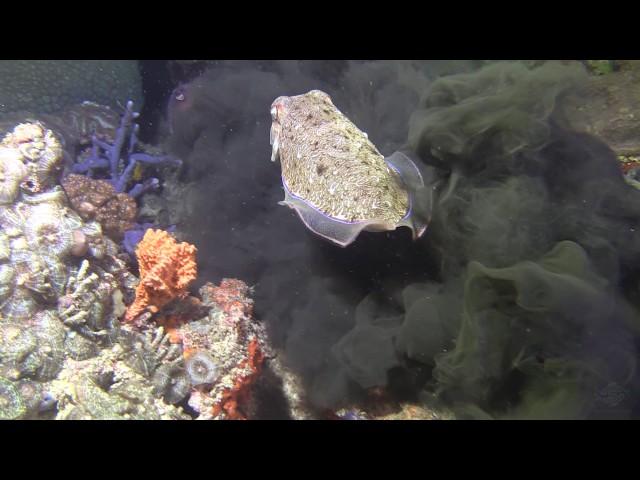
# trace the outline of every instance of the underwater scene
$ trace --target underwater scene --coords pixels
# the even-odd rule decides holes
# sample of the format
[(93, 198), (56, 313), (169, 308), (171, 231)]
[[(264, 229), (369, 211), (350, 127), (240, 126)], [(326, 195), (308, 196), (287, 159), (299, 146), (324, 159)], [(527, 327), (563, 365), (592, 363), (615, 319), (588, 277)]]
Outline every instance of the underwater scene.
[(483, 60), (428, 61), (388, 60), (0, 60), (0, 419), (283, 420), (620, 419), (640, 418), (640, 61), (617, 60), (511, 61)]

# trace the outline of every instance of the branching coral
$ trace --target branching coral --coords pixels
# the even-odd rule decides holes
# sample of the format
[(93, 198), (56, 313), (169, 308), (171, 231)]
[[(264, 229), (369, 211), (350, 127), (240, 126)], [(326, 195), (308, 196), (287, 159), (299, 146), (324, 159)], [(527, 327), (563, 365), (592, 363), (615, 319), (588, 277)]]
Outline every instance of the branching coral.
[[(137, 134), (139, 126), (133, 122), (140, 114), (133, 111), (133, 102), (129, 101), (127, 105), (119, 127), (116, 132), (113, 145), (99, 139), (95, 135), (92, 139), (92, 148), (87, 157), (72, 167), (73, 173), (86, 173), (91, 177), (95, 170), (109, 170), (111, 184), (117, 193), (125, 192), (129, 183), (132, 178), (137, 167), (141, 164), (147, 164), (156, 165), (172, 163), (178, 165), (182, 164), (179, 160), (169, 156), (158, 156), (145, 153), (135, 152), (138, 141)], [(159, 188), (159, 180), (155, 178), (150, 178), (144, 182), (135, 184), (127, 193), (134, 198), (149, 190)]]
[(128, 323), (133, 323), (139, 315), (145, 312), (156, 313), (165, 305), (175, 298), (186, 295), (188, 286), (197, 277), (196, 252), (196, 247), (185, 242), (179, 243), (169, 234), (161, 230), (148, 229), (136, 250), (136, 254), (140, 271), (140, 282), (136, 290), (136, 298), (133, 304), (128, 308), (124, 321)]

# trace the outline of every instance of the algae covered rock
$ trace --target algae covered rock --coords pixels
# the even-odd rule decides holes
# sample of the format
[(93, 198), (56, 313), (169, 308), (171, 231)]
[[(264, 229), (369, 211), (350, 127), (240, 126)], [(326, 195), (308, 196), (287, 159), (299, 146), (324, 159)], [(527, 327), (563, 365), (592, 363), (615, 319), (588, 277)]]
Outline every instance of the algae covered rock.
[(476, 418), (483, 409), (489, 415), (522, 418), (586, 418), (598, 415), (596, 401), (598, 392), (612, 382), (630, 389), (636, 362), (635, 349), (626, 329), (630, 325), (637, 329), (639, 315), (614, 293), (607, 281), (596, 273), (583, 248), (574, 242), (562, 241), (538, 261), (525, 261), (506, 268), (488, 268), (475, 261), (469, 264), (464, 290), (464, 307), (462, 325), (453, 350), (437, 356), (434, 374), (446, 398), (459, 403), (463, 416), (471, 404), (476, 412), (469, 415)]
[(601, 138), (621, 157), (638, 156), (640, 152), (640, 61), (633, 61), (621, 62), (619, 69), (602, 75), (591, 76), (581, 91), (572, 95), (565, 100), (564, 112), (571, 127), (576, 130), (591, 133)]

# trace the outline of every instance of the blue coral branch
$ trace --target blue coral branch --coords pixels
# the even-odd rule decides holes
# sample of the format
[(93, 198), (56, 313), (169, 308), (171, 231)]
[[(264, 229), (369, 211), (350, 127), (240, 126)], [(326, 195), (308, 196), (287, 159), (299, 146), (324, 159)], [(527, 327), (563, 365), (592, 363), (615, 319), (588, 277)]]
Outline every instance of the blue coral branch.
[[(135, 259), (135, 250), (138, 244), (142, 239), (148, 228), (160, 229), (163, 228), (158, 225), (151, 223), (136, 223), (134, 227), (124, 233), (124, 239), (122, 243), (125, 250)], [(172, 234), (176, 229), (176, 225), (171, 225), (163, 229)]]
[[(124, 192), (133, 175), (135, 169), (138, 163), (153, 165), (168, 163), (181, 164), (180, 160), (167, 156), (156, 156), (143, 153), (134, 153), (138, 140), (139, 125), (132, 122), (138, 117), (139, 113), (133, 111), (133, 102), (128, 101), (120, 125), (116, 132), (113, 145), (92, 136), (92, 148), (88, 157), (81, 162), (72, 166), (73, 173), (86, 173), (92, 177), (93, 170), (109, 168), (110, 173), (110, 181), (117, 193)], [(137, 197), (147, 191), (157, 189), (160, 184), (159, 179), (153, 178), (135, 186), (127, 193), (133, 197)], [(126, 152), (122, 152), (127, 142)]]

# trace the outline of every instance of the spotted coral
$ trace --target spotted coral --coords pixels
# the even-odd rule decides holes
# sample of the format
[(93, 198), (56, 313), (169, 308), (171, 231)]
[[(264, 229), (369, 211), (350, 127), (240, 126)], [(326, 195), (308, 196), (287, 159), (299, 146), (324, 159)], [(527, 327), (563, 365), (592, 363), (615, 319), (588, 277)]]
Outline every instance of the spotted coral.
[(133, 228), (137, 214), (137, 206), (135, 200), (126, 193), (117, 193), (114, 188), (108, 181), (92, 179), (83, 175), (75, 174), (70, 174), (62, 180), (62, 185), (74, 210), (85, 220), (96, 220), (101, 224), (106, 235), (116, 241), (122, 240), (126, 231)]
[(197, 277), (196, 252), (196, 247), (185, 242), (179, 243), (167, 232), (160, 230), (148, 229), (136, 250), (136, 254), (140, 271), (140, 282), (136, 290), (136, 298), (125, 314), (124, 321), (128, 323), (133, 323), (139, 315), (145, 312), (155, 313), (172, 300), (186, 295), (188, 286)]

